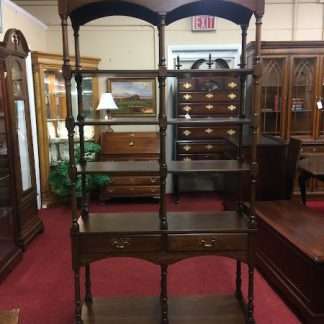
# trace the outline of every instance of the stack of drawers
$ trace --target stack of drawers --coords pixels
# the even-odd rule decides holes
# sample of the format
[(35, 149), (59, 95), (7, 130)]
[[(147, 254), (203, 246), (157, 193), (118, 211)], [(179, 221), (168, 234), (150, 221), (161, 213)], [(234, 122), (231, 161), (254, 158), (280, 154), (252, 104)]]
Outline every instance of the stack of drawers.
[[(155, 132), (103, 132), (101, 138), (101, 149), (99, 157), (101, 161), (138, 161), (159, 160), (159, 133)], [(138, 176), (131, 175), (115, 176), (111, 176), (109, 185), (102, 190), (99, 198), (101, 202), (114, 197), (147, 197), (160, 198), (160, 176), (153, 174), (152, 175)]]
[[(211, 80), (201, 77), (193, 77), (189, 79), (178, 79), (178, 89), (176, 113), (176, 117), (183, 118), (188, 115), (192, 118), (202, 118), (228, 116), (232, 115), (237, 116), (240, 106), (240, 86), (238, 78), (220, 77)], [(238, 136), (238, 128), (226, 126), (196, 126), (188, 127), (178, 126), (176, 133), (176, 160), (204, 160), (221, 159), (224, 151), (227, 149), (228, 145), (224, 138)]]

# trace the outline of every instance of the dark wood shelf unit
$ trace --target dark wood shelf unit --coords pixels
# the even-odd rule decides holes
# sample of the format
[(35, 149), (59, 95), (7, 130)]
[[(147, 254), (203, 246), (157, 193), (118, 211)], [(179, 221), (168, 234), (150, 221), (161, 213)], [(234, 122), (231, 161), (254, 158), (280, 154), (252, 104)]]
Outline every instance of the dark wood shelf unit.
[[(70, 176), (73, 184), (78, 174), (83, 178), (83, 201), (80, 218), (76, 205), (75, 191), (72, 186), (72, 224), (70, 229), (75, 290), (75, 323), (166, 323), (254, 323), (254, 303), (253, 280), (254, 275), (256, 223), (254, 214), (255, 182), (257, 174), (256, 147), (258, 120), (253, 111), (259, 111), (260, 80), (261, 76), (259, 46), (255, 52), (254, 68), (246, 69), (246, 53), (247, 27), (253, 14), (256, 18), (256, 42), (260, 45), (262, 17), (264, 13), (264, 1), (247, 0), (243, 2), (238, 0), (172, 0), (158, 1), (140, 0), (111, 2), (89, 0), (86, 5), (83, 0), (58, 0), (59, 13), (62, 21), (63, 55), (63, 74), (65, 78), (67, 98), (67, 114), (66, 123), (69, 135), (70, 157)], [(77, 123), (73, 118), (70, 98), (71, 92), (70, 81), (74, 74), (78, 85), (80, 99), (82, 95), (82, 74), (106, 74), (110, 77), (157, 77), (159, 92), (158, 118), (147, 121), (134, 118), (133, 125), (159, 125), (159, 157), (157, 161), (105, 161), (81, 163), (75, 163), (73, 131), (78, 125), (82, 140), (82, 125), (131, 125), (131, 119), (85, 120), (82, 115), (82, 100), (79, 100), (79, 115)], [(73, 25), (76, 54), (76, 67), (80, 66), (79, 27), (94, 19), (113, 15), (132, 16), (150, 23), (158, 29), (159, 39), (159, 57), (157, 69), (144, 71), (132, 70), (119, 71), (107, 70), (95, 71), (71, 69), (68, 45), (68, 17)], [(201, 14), (215, 15), (241, 26), (242, 36), (242, 55), (239, 69), (187, 71), (166, 70), (165, 35), (167, 25), (180, 19)], [(244, 212), (240, 202), (234, 210), (203, 212), (168, 212), (166, 205), (167, 174), (211, 174), (215, 172), (233, 174), (240, 178), (241, 173), (249, 173), (251, 182), (249, 202), (251, 207)], [(209, 119), (186, 120), (168, 115), (166, 97), (166, 81), (167, 77), (182, 78), (192, 76), (197, 77), (234, 77), (239, 83), (240, 114), (231, 117), (227, 115)], [(155, 212), (121, 213), (92, 213), (86, 202), (86, 174), (107, 173), (113, 176), (156, 174), (160, 180), (160, 199)], [(231, 124), (239, 128), (239, 148), (242, 144), (243, 126), (248, 127), (251, 140), (251, 159), (247, 164), (240, 153), (241, 147), (233, 160), (183, 161), (167, 160), (167, 129), (185, 125), (193, 128), (197, 126), (220, 127)], [(127, 256), (147, 260), (160, 266), (160, 296), (152, 298), (139, 297), (94, 299), (91, 292), (90, 265), (95, 261), (116, 256)], [(168, 282), (168, 266), (181, 260), (202, 255), (218, 255), (236, 259), (236, 292), (229, 296), (169, 297), (167, 288)], [(249, 115), (244, 114), (245, 81), (249, 75), (255, 86)], [(247, 263), (247, 299), (243, 298), (241, 286), (241, 262)], [(85, 297), (81, 298), (80, 279), (80, 269), (85, 267)], [(80, 140), (81, 162), (85, 160)]]

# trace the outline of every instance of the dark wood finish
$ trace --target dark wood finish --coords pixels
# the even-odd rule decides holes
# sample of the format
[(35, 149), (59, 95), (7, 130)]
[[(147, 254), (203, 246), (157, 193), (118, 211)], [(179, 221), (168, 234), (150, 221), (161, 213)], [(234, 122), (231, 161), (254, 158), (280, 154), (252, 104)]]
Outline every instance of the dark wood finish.
[[(107, 323), (107, 318), (111, 319), (111, 322), (115, 324), (147, 324), (160, 323), (161, 314), (160, 305), (160, 301), (158, 297), (121, 297), (117, 298), (96, 298), (91, 305), (83, 304), (83, 323), (93, 323), (94, 319), (96, 324), (102, 324)], [(169, 306), (170, 322), (178, 324), (195, 324), (199, 322), (206, 324), (220, 323), (225, 324), (236, 323), (234, 324), (245, 323), (245, 319), (242, 313), (241, 305), (232, 297), (224, 296), (213, 296), (209, 297), (191, 296), (185, 298), (177, 297), (169, 297)]]
[(292, 198), (295, 181), (296, 180), (297, 166), (299, 161), (302, 144), (302, 143), (303, 142), (298, 139), (291, 137), (288, 144), (286, 157), (285, 168), (285, 199), (289, 200), (290, 199)]
[(16, 239), (19, 246), (25, 249), (35, 236), (43, 231), (43, 223), (38, 215), (37, 204), (37, 198), (33, 148), (27, 83), (26, 74), (26, 65), (25, 60), (29, 51), (26, 40), (21, 31), (14, 29), (9, 29), (6, 33), (4, 39), (0, 47), (0, 51), (6, 54), (5, 63), (7, 73), (8, 102), (9, 108), (8, 113), (8, 117), (10, 121), (10, 132), (13, 155), (15, 187), (15, 209)]
[[(92, 300), (90, 273), (90, 265), (93, 261), (113, 256), (130, 256), (147, 260), (160, 265), (161, 275), (161, 293), (158, 298), (159, 312), (155, 312), (156, 308), (155, 304), (148, 310), (149, 314), (153, 313), (158, 322), (165, 323), (173, 322), (186, 323), (201, 321), (205, 323), (214, 322), (220, 318), (226, 322), (234, 320), (240, 322), (254, 323), (254, 301), (253, 285), (256, 223), (254, 215), (255, 181), (257, 173), (256, 156), (256, 129), (259, 121), (252, 112), (249, 122), (240, 113), (241, 121), (233, 119), (233, 125), (247, 124), (251, 135), (251, 162), (249, 166), (239, 157), (232, 161), (167, 161), (167, 152), (166, 133), (168, 124), (166, 82), (167, 77), (176, 76), (185, 76), (184, 72), (170, 71), (166, 69), (165, 49), (166, 25), (178, 19), (205, 13), (226, 18), (242, 26), (242, 56), (240, 69), (227, 72), (208, 70), (194, 74), (198, 77), (216, 78), (220, 76), (232, 76), (238, 79), (252, 73), (254, 85), (253, 107), (258, 111), (260, 94), (259, 82), (261, 74), (259, 46), (255, 53), (255, 65), (252, 70), (246, 69), (246, 34), (248, 22), (254, 13), (256, 20), (256, 42), (260, 44), (261, 26), (265, 1), (246, 0), (242, 1), (198, 1), (184, 0), (152, 2), (147, 0), (121, 1), (117, 4), (107, 1), (58, 0), (59, 10), (62, 22), (63, 49), (64, 55), (63, 74), (65, 78), (67, 98), (67, 115), (66, 122), (69, 134), (70, 158), (70, 176), (72, 180), (72, 194), (75, 178), (80, 172), (84, 180), (87, 173), (104, 172), (120, 176), (130, 174), (144, 176), (152, 171), (160, 176), (160, 196), (159, 207), (155, 215), (151, 213), (97, 214), (90, 213), (85, 203), (81, 209), (82, 217), (78, 217), (75, 196), (72, 201), (72, 216), (71, 237), (75, 292), (75, 322), (80, 324), (88, 313), (82, 313), (80, 282), (80, 268), (85, 266), (85, 300), (90, 304)], [(137, 77), (151, 75), (159, 80), (159, 111), (158, 115), (159, 137), (159, 161), (116, 161), (112, 162), (104, 161), (85, 163), (81, 158), (81, 167), (76, 168), (73, 149), (74, 143), (73, 134), (75, 126), (80, 126), (81, 152), (82, 157), (82, 126), (85, 122), (81, 119), (75, 124), (71, 107), (71, 94), (70, 79), (75, 72), (78, 77), (81, 73), (90, 73), (80, 69), (79, 25), (100, 17), (119, 14), (138, 18), (157, 26), (159, 33), (159, 53), (158, 68), (153, 71), (98, 71), (109, 76), (123, 76), (134, 73)], [(169, 213), (166, 209), (166, 184), (168, 172), (193, 174), (198, 172), (206, 173), (223, 172), (250, 172), (251, 186), (250, 208), (247, 216), (241, 208), (234, 212), (196, 213)], [(211, 313), (204, 308), (211, 303), (203, 298), (181, 300), (173, 306), (167, 292), (167, 279), (168, 265), (183, 259), (199, 255), (225, 255), (237, 260), (237, 271), (235, 296), (242, 306), (242, 314), (236, 317), (237, 307), (231, 308), (229, 318), (222, 308), (221, 314), (215, 315), (216, 302)], [(109, 310), (102, 305), (94, 310), (96, 318), (103, 318), (107, 322), (127, 322), (130, 313), (120, 314), (119, 308), (109, 314), (102, 314)], [(69, 58), (67, 18), (71, 18), (74, 34), (77, 71), (72, 71)], [(243, 300), (241, 285), (241, 261), (248, 264), (247, 301)], [(219, 125), (231, 125), (232, 118), (224, 116)], [(119, 120), (109, 121), (96, 121), (96, 125), (117, 124)], [(187, 127), (193, 123), (181, 121), (181, 126)], [(172, 119), (171, 123), (176, 126), (180, 119)], [(82, 100), (79, 100), (79, 113), (82, 112)], [(134, 119), (134, 124), (141, 125), (142, 121)], [(144, 322), (131, 312), (136, 321)], [(81, 88), (82, 78), (77, 78)], [(173, 311), (182, 313), (175, 316)], [(197, 313), (192, 317), (192, 310)], [(147, 309), (148, 303), (142, 306)], [(240, 101), (241, 108), (244, 97)], [(86, 192), (85, 181), (83, 191)]]
[(303, 204), (306, 204), (306, 181), (309, 179), (314, 178), (318, 180), (323, 182), (324, 180), (324, 154), (323, 156), (321, 155), (317, 156), (315, 155), (311, 155), (299, 161), (298, 165), (298, 169), (299, 173), (298, 180), (299, 185)]
[(313, 324), (319, 324), (324, 322), (324, 242), (323, 233), (324, 219), (322, 214), (293, 200), (283, 200), (281, 201), (272, 201), (256, 202), (256, 214), (258, 223), (257, 244), (257, 264), (258, 268), (265, 276), (271, 285), (276, 288), (302, 318), (304, 323)]
[(128, 133), (114, 132), (104, 132), (101, 136), (101, 149), (99, 159), (102, 161), (108, 161), (108, 171), (111, 167), (111, 163), (116, 163), (117, 168), (121, 166), (119, 161), (130, 161), (130, 173), (118, 176), (112, 175), (109, 185), (101, 191), (99, 200), (104, 201), (113, 197), (149, 197), (160, 198), (160, 179), (158, 171), (158, 166), (157, 162), (155, 173), (151, 171), (144, 176), (134, 171), (134, 161), (142, 161), (139, 163), (146, 170), (150, 170), (146, 163), (142, 164), (143, 161), (157, 161), (159, 157), (159, 134), (155, 132), (132, 132)]
[[(239, 125), (206, 125), (202, 117), (209, 119), (216, 119), (220, 117), (238, 117), (240, 113), (240, 102), (241, 98), (240, 89), (241, 82), (239, 77), (211, 77), (213, 78), (190, 76), (185, 78), (177, 78), (177, 100), (175, 108), (175, 117), (180, 120), (190, 117), (193, 121), (197, 118), (201, 121), (193, 126), (187, 125), (177, 126), (175, 130), (175, 154), (174, 159), (186, 161), (197, 160), (218, 160), (222, 159), (224, 151), (228, 150), (229, 146), (224, 138), (228, 136), (238, 138), (240, 131)], [(180, 192), (180, 179), (178, 174), (173, 177), (174, 187), (175, 202), (178, 203)]]
[[(285, 199), (285, 166), (287, 147), (285, 141), (270, 136), (258, 135), (257, 149), (258, 173), (256, 187), (256, 200), (264, 200)], [(241, 193), (244, 201), (249, 200), (250, 190), (250, 180), (248, 174), (243, 174), (240, 180), (234, 174), (226, 174), (224, 181), (225, 182), (224, 199), (224, 206), (225, 210), (231, 210), (236, 208), (236, 201), (239, 200), (240, 194), (239, 188), (241, 183), (243, 189)], [(242, 155), (246, 161), (251, 161), (251, 153), (250, 140), (246, 136), (243, 140), (243, 150)], [(225, 153), (230, 158), (235, 158), (238, 153), (238, 141), (232, 142), (233, 146), (231, 150)]]
[(0, 283), (22, 258), (22, 252), (16, 244), (15, 211), (14, 177), (12, 147), (12, 139), (10, 135), (10, 125), (8, 109), (7, 89), (4, 76), (5, 66), (5, 56), (0, 50), (0, 133), (1, 140), (0, 149)]
[[(319, 154), (324, 154), (323, 149), (323, 139), (324, 131), (323, 114), (322, 109), (317, 108), (318, 101), (323, 104), (324, 90), (323, 84), (324, 66), (324, 41), (263, 41), (261, 44), (261, 53), (263, 60), (263, 70), (260, 113), (260, 132), (278, 136), (286, 140), (292, 137), (296, 138), (302, 141), (302, 155)], [(313, 179), (307, 183), (307, 195), (313, 199), (323, 199), (324, 195), (324, 186), (322, 182)], [(248, 58), (249, 64), (252, 64), (253, 60), (254, 43), (248, 44)], [(300, 193), (296, 183), (294, 189), (295, 195)]]

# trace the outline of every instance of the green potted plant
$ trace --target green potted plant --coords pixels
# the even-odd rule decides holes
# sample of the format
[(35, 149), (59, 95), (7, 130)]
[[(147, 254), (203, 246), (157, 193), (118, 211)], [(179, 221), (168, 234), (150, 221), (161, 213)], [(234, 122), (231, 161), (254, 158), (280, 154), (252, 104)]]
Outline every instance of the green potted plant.
[[(69, 166), (69, 160), (61, 160), (56, 165), (51, 167), (50, 174), (48, 179), (49, 185), (51, 185), (53, 189), (56, 194), (62, 197), (67, 197), (67, 198), (71, 196), (71, 181), (68, 174)], [(92, 197), (97, 195), (102, 187), (107, 186), (111, 178), (107, 175), (101, 174), (86, 174), (86, 185), (87, 191)], [(86, 142), (84, 147), (85, 151), (85, 158), (87, 161), (91, 161), (95, 160), (97, 155), (100, 150), (100, 145), (90, 142)], [(81, 176), (78, 174), (76, 182), (76, 193), (78, 199), (82, 196), (82, 183)], [(75, 156), (75, 160), (77, 164), (80, 159), (80, 149), (78, 145), (74, 150)]]

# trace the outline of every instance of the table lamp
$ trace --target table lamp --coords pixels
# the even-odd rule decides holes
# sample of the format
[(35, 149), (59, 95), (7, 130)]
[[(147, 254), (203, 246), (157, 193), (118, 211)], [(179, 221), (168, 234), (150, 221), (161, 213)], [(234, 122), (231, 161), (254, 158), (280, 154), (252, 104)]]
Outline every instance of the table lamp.
[[(111, 111), (114, 110), (118, 110), (118, 108), (115, 102), (111, 93), (102, 93), (101, 95), (99, 104), (96, 110), (104, 110), (106, 111), (105, 120), (112, 119), (112, 116)], [(108, 131), (112, 132), (113, 131), (110, 125), (108, 127)]]

